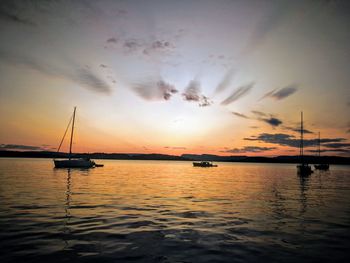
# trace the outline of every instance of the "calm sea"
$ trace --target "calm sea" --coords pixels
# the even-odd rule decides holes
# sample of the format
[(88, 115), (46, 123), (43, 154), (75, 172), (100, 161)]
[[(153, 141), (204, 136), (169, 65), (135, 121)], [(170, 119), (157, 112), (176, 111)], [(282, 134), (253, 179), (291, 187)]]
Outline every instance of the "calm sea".
[(103, 160), (105, 167), (86, 170), (53, 169), (52, 159), (0, 159), (0, 262), (258, 262), (317, 262), (327, 260), (331, 262), (345, 262), (349, 259), (350, 239), (350, 167), (332, 165), (330, 172), (316, 172), (308, 178), (302, 179), (297, 176), (295, 165), (276, 164), (221, 163), (215, 168), (193, 168), (191, 162), (159, 161), (133, 161)]

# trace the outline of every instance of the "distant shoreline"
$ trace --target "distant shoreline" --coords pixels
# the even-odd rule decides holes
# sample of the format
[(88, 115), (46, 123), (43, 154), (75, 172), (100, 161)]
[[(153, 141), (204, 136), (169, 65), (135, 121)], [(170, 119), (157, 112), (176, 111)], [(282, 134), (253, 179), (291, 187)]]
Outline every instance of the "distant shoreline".
[[(76, 153), (73, 157), (78, 158), (105, 159), (120, 160), (160, 160), (183, 161), (203, 161), (226, 162), (240, 162), (263, 163), (299, 163), (299, 156), (280, 156), (274, 157), (230, 156), (224, 156), (205, 154), (198, 155), (196, 154), (184, 154), (180, 156), (160, 154), (136, 154), (114, 153)], [(69, 153), (61, 153), (45, 151), (0, 151), (0, 158), (67, 158)], [(304, 161), (311, 164), (322, 163), (350, 165), (350, 157), (330, 156), (321, 156), (320, 158), (316, 156), (304, 156)]]

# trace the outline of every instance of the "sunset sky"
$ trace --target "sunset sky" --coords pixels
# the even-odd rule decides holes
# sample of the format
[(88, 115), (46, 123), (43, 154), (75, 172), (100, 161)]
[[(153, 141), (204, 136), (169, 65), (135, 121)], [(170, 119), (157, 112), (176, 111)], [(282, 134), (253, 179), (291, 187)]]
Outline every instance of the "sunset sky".
[[(75, 106), (77, 106), (76, 132), (73, 151), (81, 152), (158, 153), (180, 155), (184, 153), (205, 153), (223, 155), (257, 155), (262, 156), (293, 155), (298, 153), (299, 139), (300, 111), (304, 112), (306, 154), (315, 154), (318, 132), (321, 132), (323, 155), (335, 155), (350, 156), (350, 29), (350, 1), (232, 1), (226, 0), (140, 1), (35, 1), (0, 1), (0, 149), (15, 150), (56, 150)], [(67, 141), (63, 150), (67, 150)]]

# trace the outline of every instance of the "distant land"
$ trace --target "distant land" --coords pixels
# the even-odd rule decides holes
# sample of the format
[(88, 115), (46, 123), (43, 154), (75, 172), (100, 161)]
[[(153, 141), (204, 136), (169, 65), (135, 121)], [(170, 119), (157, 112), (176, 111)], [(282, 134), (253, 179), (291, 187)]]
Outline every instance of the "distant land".
[[(180, 156), (151, 153), (153, 154), (143, 154), (133, 153), (129, 154), (121, 153), (77, 153), (72, 156), (78, 158), (105, 159), (128, 160), (163, 160), (186, 161), (204, 161), (227, 162), (243, 162), (266, 163), (299, 163), (299, 156), (279, 156), (275, 157), (229, 156), (224, 156), (205, 154), (198, 155), (196, 154), (183, 154)], [(0, 151), (0, 157), (25, 158), (68, 158), (68, 153), (61, 153), (46, 151)], [(316, 156), (304, 156), (304, 160), (310, 164), (317, 163), (322, 163), (350, 165), (350, 157), (328, 156), (321, 156), (320, 158)]]

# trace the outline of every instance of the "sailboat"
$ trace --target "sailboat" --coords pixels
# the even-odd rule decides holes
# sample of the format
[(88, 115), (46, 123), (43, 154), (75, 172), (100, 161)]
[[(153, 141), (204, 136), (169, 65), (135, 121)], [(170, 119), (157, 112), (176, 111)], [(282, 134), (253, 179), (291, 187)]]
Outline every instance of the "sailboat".
[[(329, 170), (329, 164), (324, 163), (314, 164), (315, 169), (327, 171), (325, 170)], [(321, 151), (320, 146), (321, 142), (320, 135), (320, 131), (318, 134), (318, 158), (320, 161)]]
[(68, 160), (58, 160), (54, 159), (53, 161), (54, 161), (55, 168), (91, 168), (96, 166), (96, 163), (88, 158), (72, 158), (72, 147), (74, 130), (76, 107), (74, 107), (73, 115), (69, 122), (63, 137), (59, 146), (57, 152), (59, 152), (71, 122), (72, 121), (71, 133), (70, 138), (70, 143)]
[(300, 134), (301, 134), (300, 141), (300, 164), (298, 165), (297, 166), (298, 175), (303, 176), (308, 176), (313, 173), (311, 166), (304, 162), (304, 155), (303, 134), (304, 130), (303, 125), (303, 112), (301, 112), (301, 127)]

